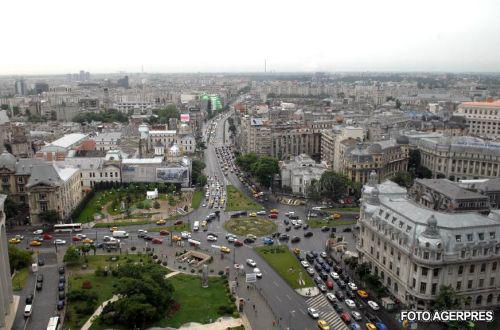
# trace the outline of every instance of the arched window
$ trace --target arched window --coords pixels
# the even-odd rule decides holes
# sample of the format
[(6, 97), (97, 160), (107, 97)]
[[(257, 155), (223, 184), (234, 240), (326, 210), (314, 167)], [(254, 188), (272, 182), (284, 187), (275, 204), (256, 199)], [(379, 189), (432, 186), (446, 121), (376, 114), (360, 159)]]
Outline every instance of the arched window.
[(465, 306), (470, 306), (472, 298), (471, 297), (467, 297), (465, 300)]
[(480, 296), (477, 296), (476, 301), (476, 305), (481, 305), (482, 303), (482, 295), (478, 295)]
[(492, 293), (491, 295), (490, 293), (487, 297), (487, 301), (485, 302), (489, 303), (487, 304), (492, 303), (493, 297)]

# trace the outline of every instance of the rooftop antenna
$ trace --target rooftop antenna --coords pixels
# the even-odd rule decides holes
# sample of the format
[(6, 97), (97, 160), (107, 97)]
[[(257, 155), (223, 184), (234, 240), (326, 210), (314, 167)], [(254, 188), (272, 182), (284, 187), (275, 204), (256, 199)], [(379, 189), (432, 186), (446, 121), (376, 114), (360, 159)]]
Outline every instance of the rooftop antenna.
[(265, 59), (264, 64), (264, 72), (267, 73), (267, 59)]

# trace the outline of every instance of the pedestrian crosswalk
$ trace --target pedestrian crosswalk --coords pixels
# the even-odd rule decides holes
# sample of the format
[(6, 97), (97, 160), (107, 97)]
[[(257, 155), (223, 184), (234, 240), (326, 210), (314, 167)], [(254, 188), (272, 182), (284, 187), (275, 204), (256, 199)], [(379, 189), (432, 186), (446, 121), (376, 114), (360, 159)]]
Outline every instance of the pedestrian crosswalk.
[(323, 294), (320, 294), (311, 298), (306, 301), (307, 305), (317, 310), (320, 316), (319, 318), (326, 321), (330, 327), (330, 329), (341, 330), (348, 330), (347, 325), (341, 320), (339, 316), (335, 311), (327, 299)]

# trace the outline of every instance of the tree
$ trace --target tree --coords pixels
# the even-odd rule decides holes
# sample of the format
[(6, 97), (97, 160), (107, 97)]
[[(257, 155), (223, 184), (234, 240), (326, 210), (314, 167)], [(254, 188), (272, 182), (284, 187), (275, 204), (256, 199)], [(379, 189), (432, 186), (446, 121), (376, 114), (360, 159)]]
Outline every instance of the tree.
[(407, 188), (411, 187), (413, 181), (411, 176), (408, 172), (404, 171), (398, 171), (391, 180), (399, 185), (399, 186)]
[(173, 105), (168, 105), (166, 108), (154, 110), (153, 111), (154, 116), (150, 116), (149, 123), (152, 124), (157, 124), (155, 123), (164, 124), (168, 124), (170, 118), (174, 118), (178, 119), (180, 117), (180, 113), (176, 106), (172, 104)]
[(342, 174), (336, 173), (332, 171), (324, 171), (320, 179), (320, 188), (322, 196), (334, 200), (338, 200), (346, 195), (351, 184), (350, 180), (346, 176)]
[(160, 203), (157, 201), (156, 200), (153, 204), (153, 208), (158, 209), (161, 207)]
[(319, 190), (319, 183), (317, 180), (313, 179), (310, 184), (307, 188), (306, 195), (306, 197), (314, 201), (319, 201), (321, 198), (321, 194)]
[(57, 211), (53, 210), (48, 210), (40, 213), (39, 216), (40, 220), (45, 223), (52, 223), (52, 224), (61, 222), (61, 218), (59, 213)]
[(450, 285), (446, 286), (442, 285), (440, 288), (438, 296), (437, 296), (434, 304), (434, 308), (438, 310), (456, 310), (460, 308), (462, 303), (462, 299)]
[(447, 177), (442, 173), (437, 173), (436, 178), (439, 179), (443, 179)]
[(64, 256), (63, 261), (68, 264), (73, 265), (79, 264), (81, 261), (81, 256), (79, 251), (75, 246), (71, 245), (72, 246), (69, 246)]
[(77, 122), (81, 124), (84, 123), (89, 123), (93, 121), (106, 122), (119, 122), (124, 123), (128, 122), (128, 116), (114, 109), (110, 109), (104, 112), (87, 112), (78, 114), (73, 118), (73, 122)]
[(30, 265), (32, 260), (32, 252), (26, 250), (20, 249), (10, 244), (8, 246), (8, 253), (9, 257), (10, 269), (11, 274), (16, 270), (17, 270), (21, 269)]
[(252, 166), (258, 161), (259, 157), (254, 153), (247, 153), (249, 154), (242, 155), (238, 155), (236, 158), (236, 164), (241, 167), (244, 171), (250, 171)]
[(256, 177), (258, 182), (262, 185), (266, 187), (270, 187), (272, 183), (275, 174), (279, 173), (279, 168), (278, 161), (275, 157), (264, 156), (256, 160), (258, 161), (251, 165), (251, 170), (252, 174)]

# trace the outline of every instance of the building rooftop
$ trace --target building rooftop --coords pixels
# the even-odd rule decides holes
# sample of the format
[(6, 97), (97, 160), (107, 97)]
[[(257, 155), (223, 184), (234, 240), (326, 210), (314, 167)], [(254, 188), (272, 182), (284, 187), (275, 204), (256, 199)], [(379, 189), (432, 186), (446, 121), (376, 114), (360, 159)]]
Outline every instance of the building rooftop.
[(60, 138), (48, 144), (47, 146), (52, 146), (64, 148), (68, 148), (76, 144), (81, 141), (87, 137), (87, 134), (79, 133), (70, 133), (72, 134), (67, 134)]
[(133, 158), (123, 159), (122, 162), (124, 164), (132, 165), (133, 164), (160, 164), (164, 161), (163, 160), (160, 156), (159, 158)]
[(489, 198), (478, 193), (467, 190), (452, 182), (446, 179), (416, 179), (415, 182), (431, 189), (452, 199), (458, 200), (463, 199), (487, 199)]
[(500, 107), (500, 99), (496, 100), (494, 100), (490, 102), (486, 101), (480, 102), (465, 102), (461, 103), (461, 105), (468, 106), (485, 106)]

